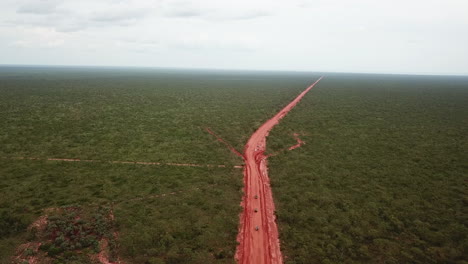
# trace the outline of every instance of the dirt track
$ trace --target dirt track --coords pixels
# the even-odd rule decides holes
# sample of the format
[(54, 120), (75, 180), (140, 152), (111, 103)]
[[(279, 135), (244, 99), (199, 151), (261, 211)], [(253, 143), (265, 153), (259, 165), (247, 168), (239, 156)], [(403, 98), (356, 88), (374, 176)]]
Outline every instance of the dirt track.
[[(73, 158), (50, 158), (28, 157), (0, 157), (0, 159), (21, 160), (47, 161), (68, 162), (77, 162), (100, 163), (104, 163), (125, 164), (144, 165), (171, 166), (194, 167), (211, 167), (226, 168), (230, 166), (224, 165), (203, 164), (183, 163), (166, 163), (156, 162), (134, 161), (116, 161), (94, 160), (89, 160)], [(242, 165), (234, 165), (233, 168), (242, 168)]]
[(256, 264), (282, 263), (283, 261), (281, 253), (277, 227), (275, 222), (274, 205), (267, 169), (267, 158), (264, 154), (266, 147), (266, 138), (271, 130), (305, 95), (309, 91), (324, 77), (321, 77), (300, 94), (291, 102), (273, 117), (262, 125), (251, 137), (248, 141), (245, 147), (243, 156), (245, 161), (244, 172), (244, 195), (241, 205), (244, 207), (240, 217), (240, 224), (239, 233), (237, 239), (239, 243), (237, 248), (235, 257), (238, 263), (247, 264), (247, 263)]

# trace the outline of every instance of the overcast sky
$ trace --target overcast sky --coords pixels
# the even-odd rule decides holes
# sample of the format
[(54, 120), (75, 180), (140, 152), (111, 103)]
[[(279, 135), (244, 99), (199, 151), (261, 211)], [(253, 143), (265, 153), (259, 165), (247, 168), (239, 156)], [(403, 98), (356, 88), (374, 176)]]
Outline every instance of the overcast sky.
[(0, 0), (0, 64), (84, 65), (134, 66), (234, 69), (296, 70), (314, 71), (365, 72), (442, 74), (468, 74), (468, 0), (277, 0), (51, 0)]

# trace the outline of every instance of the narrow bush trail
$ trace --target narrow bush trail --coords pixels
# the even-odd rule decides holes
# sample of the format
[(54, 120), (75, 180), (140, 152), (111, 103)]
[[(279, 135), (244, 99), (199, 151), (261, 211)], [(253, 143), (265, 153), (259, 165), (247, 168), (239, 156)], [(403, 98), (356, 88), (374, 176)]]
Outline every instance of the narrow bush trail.
[(227, 148), (233, 153), (239, 157), (243, 158), (243, 155), (238, 151), (231, 145), (226, 141), (224, 140), (210, 129), (211, 128), (205, 128), (205, 129), (208, 133), (212, 135), (220, 142), (226, 145)]
[(239, 232), (237, 238), (239, 244), (237, 248), (235, 257), (238, 263), (247, 264), (259, 264), (282, 263), (283, 261), (281, 253), (277, 227), (275, 222), (274, 205), (270, 183), (267, 171), (267, 158), (264, 154), (266, 147), (266, 138), (271, 130), (323, 77), (321, 77), (311, 85), (272, 118), (264, 123), (251, 137), (248, 141), (245, 147), (243, 156), (245, 161), (244, 172), (244, 196), (241, 203), (243, 210), (240, 217), (240, 223)]
[[(69, 162), (77, 162), (100, 163), (105, 163), (122, 164), (145, 165), (169, 166), (193, 167), (207, 167), (212, 168), (216, 167), (221, 168), (228, 168), (231, 166), (223, 165), (204, 164), (182, 163), (165, 163), (157, 162), (135, 161), (115, 161), (107, 160), (109, 161), (103, 160), (89, 160), (73, 158), (50, 158), (28, 157), (0, 157), (0, 159), (21, 160), (45, 161)], [(235, 165), (231, 167), (239, 169), (243, 167), (242, 165)]]

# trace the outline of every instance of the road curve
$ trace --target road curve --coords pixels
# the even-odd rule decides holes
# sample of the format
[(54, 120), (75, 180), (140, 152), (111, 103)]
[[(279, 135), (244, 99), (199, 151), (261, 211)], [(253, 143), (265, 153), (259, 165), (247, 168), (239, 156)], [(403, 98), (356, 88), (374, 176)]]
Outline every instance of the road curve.
[(238, 263), (243, 264), (259, 264), (282, 263), (283, 261), (281, 253), (277, 226), (275, 220), (274, 210), (275, 210), (270, 183), (267, 171), (267, 158), (264, 154), (266, 147), (266, 138), (271, 130), (323, 77), (321, 77), (300, 94), (291, 102), (273, 117), (267, 121), (255, 131), (246, 144), (243, 157), (245, 162), (244, 173), (244, 196), (241, 203), (243, 210), (240, 216), (240, 225), (237, 240), (239, 244), (237, 248), (235, 257)]

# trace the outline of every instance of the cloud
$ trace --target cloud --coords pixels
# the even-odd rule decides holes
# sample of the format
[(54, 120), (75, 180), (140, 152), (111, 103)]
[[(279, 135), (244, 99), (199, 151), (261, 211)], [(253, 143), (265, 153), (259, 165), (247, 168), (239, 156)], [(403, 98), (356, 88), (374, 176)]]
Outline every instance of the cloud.
[(1, 0), (7, 3), (0, 3), (0, 7), (13, 7), (16, 14), (12, 16), (0, 19), (1, 22), (9, 26), (25, 26), (50, 28), (62, 32), (73, 32), (82, 31), (91, 28), (97, 28), (127, 26), (131, 25), (146, 18), (148, 14), (154, 11), (158, 5), (158, 1), (140, 0), (130, 0), (126, 1), (114, 0), (102, 0), (96, 1), (90, 0), (70, 1), (50, 0), (18, 0), (14, 1), (8, 0)]
[(67, 5), (59, 6), (56, 1), (49, 0), (45, 1), (31, 1), (26, 3), (16, 10), (17, 15), (10, 19), (6, 19), (1, 22), (9, 26), (20, 26), (41, 27), (54, 29), (61, 32), (75, 32), (84, 30), (88, 28), (96, 28), (122, 26), (129, 26), (136, 22), (145, 18), (151, 11), (151, 9), (135, 8), (134, 6), (121, 4), (102, 4), (93, 9), (83, 8), (79, 8), (71, 4), (68, 7)]
[(164, 14), (164, 16), (169, 17), (179, 18), (196, 17), (202, 16), (204, 13), (204, 12), (197, 10), (173, 10), (171, 11), (166, 11)]
[(7, 23), (11, 26), (25, 26), (50, 28), (60, 32), (73, 32), (84, 31), (88, 29), (124, 27), (153, 23), (159, 19), (197, 19), (201, 21), (235, 21), (250, 20), (271, 15), (271, 11), (263, 7), (272, 5), (257, 4), (253, 5), (248, 3), (240, 4), (236, 3), (225, 6), (212, 0), (188, 1), (177, 1), (131, 0), (126, 1), (110, 0), (90, 1), (92, 0), (70, 1), (48, 0), (17, 0), (16, 5), (13, 0), (11, 6), (16, 7), (16, 15), (10, 18), (4, 19), (2, 23)]
[(206, 52), (210, 53), (215, 52), (254, 52), (258, 50), (261, 45), (260, 41), (254, 35), (237, 32), (233, 32), (230, 34), (223, 35), (200, 33), (191, 33), (187, 32), (183, 35), (174, 35), (165, 39), (171, 39), (165, 42), (169, 49), (175, 48), (181, 52)]
[[(14, 63), (22, 60), (33, 63), (48, 63), (53, 60), (65, 63), (130, 65), (181, 66), (256, 68), (274, 68), (340, 70), (378, 69), (382, 71), (410, 71), (414, 69), (447, 72), (468, 69), (468, 36), (462, 33), (468, 30), (468, 18), (465, 14), (468, 7), (467, 0), (396, 0), (391, 2), (370, 0), (291, 0), (285, 1), (251, 0), (222, 1), (218, 0), (0, 0), (0, 56), (3, 61)], [(145, 54), (145, 61), (138, 57), (140, 53)], [(54, 55), (44, 55), (44, 49)], [(452, 63), (440, 64), (443, 59)]]
[(162, 16), (169, 18), (197, 18), (207, 20), (240, 20), (253, 19), (271, 15), (271, 12), (260, 6), (230, 4), (230, 6), (219, 5), (215, 2), (208, 1), (193, 2), (184, 1), (166, 2), (162, 4)]
[(19, 47), (23, 48), (30, 47), (32, 43), (24, 40), (18, 40), (13, 42), (12, 41), (11, 46)]
[(60, 2), (56, 0), (44, 0), (40, 1), (30, 1), (22, 5), (18, 8), (16, 12), (22, 14), (39, 14), (37, 15), (51, 14), (56, 12)]
[(55, 30), (38, 27), (34, 28), (21, 28), (17, 30), (19, 39), (12, 42), (11, 45), (12, 46), (23, 48), (39, 47), (44, 48), (55, 48), (64, 45), (66, 41), (66, 36), (62, 33), (55, 31)]
[(143, 19), (150, 12), (149, 10), (141, 9), (128, 9), (116, 8), (118, 9), (113, 9), (99, 12), (92, 14), (91, 19), (92, 21), (103, 22), (114, 22), (134, 20)]
[(11, 27), (28, 27), (33, 28), (40, 27), (48, 29), (53, 29), (60, 32), (75, 32), (83, 30), (89, 27), (89, 22), (84, 19), (74, 16), (67, 17), (66, 15), (55, 14), (51, 15), (43, 16), (23, 17), (19, 17), (11, 20), (4, 21), (5, 25)]
[(121, 40), (116, 43), (116, 47), (138, 53), (151, 53), (161, 51), (162, 47), (161, 43), (157, 41), (143, 40)]
[(265, 11), (259, 10), (252, 10), (254, 11), (245, 12), (240, 14), (236, 14), (229, 16), (226, 17), (226, 19), (239, 20), (245, 20), (254, 19), (262, 17), (270, 16), (271, 14)]

